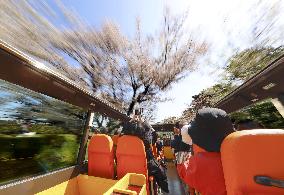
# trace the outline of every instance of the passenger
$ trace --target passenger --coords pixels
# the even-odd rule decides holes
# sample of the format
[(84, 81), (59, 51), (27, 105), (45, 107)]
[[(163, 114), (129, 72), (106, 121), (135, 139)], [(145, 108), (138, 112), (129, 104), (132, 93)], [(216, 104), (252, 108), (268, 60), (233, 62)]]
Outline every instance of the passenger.
[(163, 140), (159, 137), (158, 137), (156, 142), (156, 146), (158, 155), (157, 159), (159, 163), (163, 166), (164, 169), (167, 169), (167, 166), (163, 150)]
[(184, 181), (186, 174), (186, 168), (184, 165), (185, 161), (191, 156), (191, 153), (192, 141), (188, 133), (188, 131), (189, 125), (184, 125), (181, 129), (181, 141), (179, 144), (179, 150), (176, 154), (176, 157), (177, 169), (179, 177)]
[[(149, 125), (149, 123), (143, 121), (141, 117), (134, 114), (133, 118), (127, 123), (123, 125), (123, 130), (122, 130), (124, 135), (131, 135), (139, 137), (143, 141), (145, 148), (146, 155), (147, 161), (148, 174), (149, 176), (153, 176), (158, 185), (164, 192), (169, 193), (167, 178), (165, 171), (162, 167), (154, 157), (152, 152), (150, 142), (151, 144), (152, 138), (147, 132), (152, 131), (151, 129), (152, 129), (151, 125)], [(135, 113), (137, 113), (136, 110)]]
[(160, 153), (163, 149), (163, 142), (158, 136), (156, 143), (157, 151), (159, 155)]
[(215, 108), (204, 108), (199, 110), (194, 121), (192, 122), (188, 132), (193, 141), (193, 143), (205, 150), (205, 152), (199, 152), (190, 157), (188, 161), (188, 166), (186, 170), (186, 183), (198, 191), (203, 195), (226, 195), (226, 190), (225, 183), (222, 166), (220, 150), (221, 144), (225, 137), (231, 133), (234, 132), (232, 123), (229, 117), (225, 111)]
[(156, 143), (158, 139), (158, 135), (156, 131), (152, 128), (152, 144), (156, 144)]
[(146, 138), (149, 142), (151, 146), (153, 143), (155, 143), (155, 137), (152, 135), (155, 135), (155, 131), (152, 127), (147, 121), (142, 121), (144, 120), (140, 119), (143, 123), (144, 129), (144, 134), (145, 140)]
[(174, 127), (173, 132), (174, 130), (174, 138), (171, 142), (171, 147), (173, 150), (175, 157), (176, 155), (179, 150), (180, 144), (182, 140), (182, 138), (180, 132), (179, 125), (180, 127), (179, 122), (177, 122)]

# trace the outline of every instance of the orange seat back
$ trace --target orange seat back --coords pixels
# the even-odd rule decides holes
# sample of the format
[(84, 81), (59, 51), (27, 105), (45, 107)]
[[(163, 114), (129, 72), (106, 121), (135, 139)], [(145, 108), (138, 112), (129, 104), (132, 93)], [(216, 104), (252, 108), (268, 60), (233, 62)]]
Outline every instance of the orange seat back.
[(277, 195), (284, 194), (284, 189), (257, 184), (254, 180), (254, 176), (258, 175), (271, 177), (271, 178), (284, 180), (284, 130), (272, 129), (263, 129), (259, 130), (248, 130), (236, 132), (229, 135), (223, 142), (221, 148), (221, 155), (224, 174), (227, 192), (228, 195)]
[(147, 179), (147, 163), (145, 150), (144, 145), (142, 140), (135, 136), (131, 136), (125, 135), (121, 137), (120, 137), (118, 141), (116, 153), (117, 161), (117, 173), (118, 179), (122, 178), (125, 174), (129, 173), (133, 173), (142, 174), (146, 176)]
[(113, 146), (113, 142), (111, 138), (107, 135), (101, 134), (95, 134), (91, 139), (88, 148), (88, 174), (89, 176), (93, 176), (107, 178), (111, 179), (114, 178), (114, 159)]

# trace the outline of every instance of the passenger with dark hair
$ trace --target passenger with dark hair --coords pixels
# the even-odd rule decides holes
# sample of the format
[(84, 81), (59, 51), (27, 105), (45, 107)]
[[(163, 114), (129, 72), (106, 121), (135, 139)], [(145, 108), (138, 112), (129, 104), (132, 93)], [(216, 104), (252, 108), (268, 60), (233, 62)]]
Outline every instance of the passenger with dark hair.
[(165, 171), (163, 168), (154, 157), (152, 152), (151, 147), (152, 138), (148, 132), (152, 129), (151, 125), (148, 123), (143, 121), (139, 115), (138, 117), (134, 115), (133, 119), (131, 119), (128, 123), (124, 123), (122, 131), (124, 135), (131, 135), (139, 137), (143, 141), (145, 148), (146, 155), (147, 161), (148, 175), (154, 177), (154, 179), (164, 192), (168, 193), (169, 191), (168, 187), (167, 178)]
[(163, 148), (163, 140), (160, 140), (162, 139), (158, 137), (156, 142), (156, 146), (158, 154), (161, 152), (162, 152)]
[(198, 191), (203, 195), (226, 195), (226, 190), (225, 183), (222, 166), (220, 150), (221, 144), (225, 137), (231, 133), (234, 132), (232, 123), (229, 117), (226, 112), (220, 109), (214, 108), (203, 108), (197, 112), (195, 120), (192, 122), (188, 132), (194, 144), (206, 151), (200, 152), (190, 157), (187, 164), (186, 175), (186, 183)]
[[(152, 143), (156, 143), (158, 139), (158, 135), (156, 131), (154, 129), (152, 132)], [(153, 129), (153, 128), (152, 127), (152, 129)]]
[(179, 122), (177, 122), (174, 127), (173, 132), (174, 130), (174, 138), (171, 142), (171, 147), (174, 151), (175, 156), (176, 154), (180, 149), (180, 144), (182, 140), (182, 138), (180, 132)]

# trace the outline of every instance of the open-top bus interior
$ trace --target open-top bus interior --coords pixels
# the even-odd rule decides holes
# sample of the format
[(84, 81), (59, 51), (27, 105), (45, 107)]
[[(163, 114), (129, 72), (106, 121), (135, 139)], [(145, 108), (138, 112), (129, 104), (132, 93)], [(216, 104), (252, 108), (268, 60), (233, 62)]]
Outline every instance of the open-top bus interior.
[[(145, 152), (142, 141), (135, 137), (129, 136), (121, 136), (118, 141), (105, 134), (95, 134), (91, 129), (95, 114), (105, 117), (110, 121), (129, 121), (128, 117), (116, 108), (81, 88), (73, 82), (49, 69), (15, 49), (4, 43), (0, 44), (0, 74), (1, 132), (0, 165), (1, 179), (0, 194), (56, 194), (77, 195), (100, 194), (150, 194), (152, 189), (151, 178), (148, 178)], [(221, 152), (226, 187), (228, 195), (245, 194), (284, 194), (284, 159), (283, 155), (284, 143), (284, 131), (279, 129), (242, 130), (230, 135), (223, 142)], [(260, 72), (217, 103), (216, 107), (224, 109), (229, 113), (233, 112), (257, 102), (270, 98), (280, 114), (284, 117), (284, 57), (280, 57)], [(173, 124), (161, 124), (152, 126), (160, 132), (169, 132), (173, 128)], [(174, 159), (169, 143), (164, 147), (166, 159)], [(32, 129), (36, 134), (26, 131), (26, 126)], [(182, 192), (174, 191), (169, 194), (179, 194)], [(179, 179), (169, 177), (170, 181)], [(174, 165), (168, 169), (175, 169)], [(170, 133), (166, 137), (170, 138)]]

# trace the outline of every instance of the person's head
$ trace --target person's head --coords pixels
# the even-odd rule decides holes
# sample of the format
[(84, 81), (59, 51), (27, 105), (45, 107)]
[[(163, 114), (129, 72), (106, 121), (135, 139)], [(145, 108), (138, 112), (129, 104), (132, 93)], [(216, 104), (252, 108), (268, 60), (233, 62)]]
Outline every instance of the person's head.
[(122, 133), (125, 135), (131, 135), (136, 136), (140, 138), (142, 138), (144, 133), (144, 128), (142, 123), (141, 122), (133, 121), (129, 121), (131, 122), (126, 122), (123, 124)]
[(132, 120), (138, 121), (142, 121), (143, 120), (141, 115), (142, 113), (142, 109), (136, 108), (133, 110)]
[(153, 131), (153, 129), (149, 122), (145, 120), (143, 123), (144, 128), (146, 132), (151, 131), (149, 130)]
[(198, 110), (198, 111), (195, 118), (191, 124), (191, 126), (188, 131), (189, 134), (192, 139), (193, 143), (209, 152), (220, 152), (220, 150), (221, 144), (225, 137), (234, 131), (232, 123), (229, 117), (225, 111), (220, 109), (214, 108), (205, 108)]
[(180, 134), (180, 126), (179, 122), (176, 122), (174, 126), (174, 129), (173, 130), (175, 135)]

